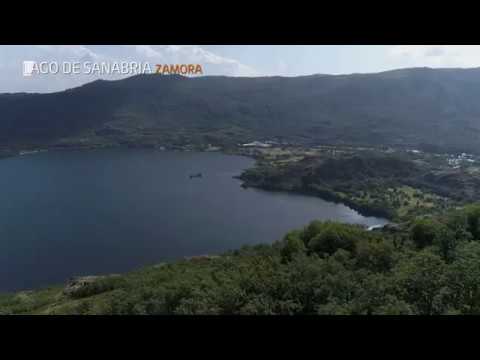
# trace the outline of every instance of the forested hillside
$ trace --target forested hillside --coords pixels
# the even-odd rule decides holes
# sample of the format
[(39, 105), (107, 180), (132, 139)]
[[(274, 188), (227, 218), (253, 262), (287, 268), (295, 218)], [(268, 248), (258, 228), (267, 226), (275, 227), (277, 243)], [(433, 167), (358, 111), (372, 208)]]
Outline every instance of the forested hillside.
[(439, 69), (415, 68), (373, 74), (331, 75), (317, 75), (287, 78), (281, 77), (239, 78), (221, 77), (209, 77), (187, 78), (179, 76), (141, 75), (117, 81), (96, 81), (78, 88), (51, 94), (0, 94), (0, 146), (52, 144), (66, 138), (73, 142), (92, 143), (120, 143), (160, 145), (170, 144), (209, 143), (224, 145), (264, 138), (279, 138), (303, 144), (321, 143), (413, 146), (432, 150), (477, 152), (480, 144), (480, 69)]

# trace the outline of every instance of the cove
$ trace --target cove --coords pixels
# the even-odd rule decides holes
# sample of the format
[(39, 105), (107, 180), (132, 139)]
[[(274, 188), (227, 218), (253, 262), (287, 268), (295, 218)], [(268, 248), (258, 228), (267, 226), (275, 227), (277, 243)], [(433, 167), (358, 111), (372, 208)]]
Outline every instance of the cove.
[[(143, 266), (190, 256), (220, 253), (247, 245), (272, 242), (280, 239), (287, 231), (304, 226), (314, 219), (359, 223), (370, 226), (388, 223), (385, 219), (364, 216), (342, 204), (331, 203), (315, 197), (242, 188), (239, 180), (232, 178), (254, 164), (254, 160), (245, 157), (226, 155), (219, 153), (169, 152), (141, 149), (110, 149), (106, 150), (45, 152), (0, 160), (0, 292), (30, 289), (63, 283), (72, 276), (120, 273), (133, 270)], [(201, 177), (189, 176), (202, 173)]]

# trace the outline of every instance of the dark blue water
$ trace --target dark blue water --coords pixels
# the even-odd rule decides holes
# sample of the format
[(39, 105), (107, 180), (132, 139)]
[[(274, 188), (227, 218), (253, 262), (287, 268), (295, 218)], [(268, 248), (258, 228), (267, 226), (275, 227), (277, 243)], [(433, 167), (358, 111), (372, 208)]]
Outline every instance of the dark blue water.
[[(228, 156), (217, 153), (187, 153), (113, 149), (109, 150), (41, 153), (0, 160), (0, 292), (34, 288), (63, 282), (73, 275), (81, 275), (124, 272), (146, 265), (187, 256), (219, 253), (246, 244), (269, 243), (281, 238), (286, 231), (302, 226), (314, 219), (330, 219), (372, 225), (386, 222), (381, 219), (362, 216), (347, 207), (326, 202), (317, 198), (241, 188), (239, 180), (231, 178), (254, 164), (252, 159), (236, 156)], [(203, 172), (203, 178), (190, 179), (189, 174)]]

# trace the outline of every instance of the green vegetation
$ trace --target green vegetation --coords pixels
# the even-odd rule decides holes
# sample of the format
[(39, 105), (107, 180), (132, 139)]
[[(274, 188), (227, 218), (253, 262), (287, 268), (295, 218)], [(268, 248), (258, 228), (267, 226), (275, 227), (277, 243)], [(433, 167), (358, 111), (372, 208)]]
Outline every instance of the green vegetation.
[(131, 146), (196, 146), (200, 143), (224, 146), (265, 138), (279, 137), (289, 142), (308, 146), (314, 144), (354, 144), (358, 146), (410, 146), (428, 151), (467, 152), (478, 152), (480, 129), (476, 120), (480, 115), (480, 104), (476, 96), (480, 91), (480, 74), (478, 69), (417, 69), (396, 70), (374, 74), (357, 74), (333, 76), (317, 75), (288, 78), (278, 77), (239, 78), (210, 76), (191, 78), (176, 76), (140, 75), (116, 81), (99, 80), (79, 87), (51, 94), (0, 94), (0, 145), (22, 149), (55, 146), (101, 146), (105, 144), (123, 144)]
[(341, 202), (365, 214), (384, 217), (397, 221), (404, 221), (428, 214), (439, 215), (455, 207), (480, 200), (480, 178), (476, 172), (472, 172), (473, 165), (465, 168), (451, 169), (445, 159), (441, 160), (431, 154), (412, 155), (404, 151), (389, 152), (378, 150), (343, 149), (332, 147), (329, 149), (312, 149), (285, 151), (281, 152), (274, 149), (257, 152), (257, 164), (254, 168), (248, 169), (240, 176), (246, 187), (252, 186), (269, 190), (290, 191), (315, 195), (328, 200)]
[(8, 294), (0, 296), (0, 313), (7, 314), (243, 314), (339, 314), (343, 315), (358, 314), (364, 315), (387, 314), (480, 314), (480, 243), (478, 227), (480, 221), (480, 203), (457, 210), (453, 210), (441, 216), (420, 218), (395, 230), (367, 231), (359, 225), (314, 221), (303, 229), (290, 231), (282, 240), (270, 245), (247, 247), (216, 257), (201, 257), (158, 265), (120, 276), (101, 277), (72, 293), (67, 292), (61, 286), (43, 290)]
[[(359, 226), (315, 221), (304, 228), (291, 231), (282, 240), (270, 245), (247, 247), (216, 257), (203, 257), (150, 267), (124, 275), (90, 278), (68, 289), (61, 286), (40, 290), (0, 295), (0, 314), (437, 314), (480, 314), (480, 204), (466, 205), (480, 201), (480, 168), (471, 155), (454, 153), (466, 151), (478, 154), (480, 129), (474, 120), (480, 115), (480, 102), (471, 94), (480, 92), (480, 72), (476, 69), (406, 69), (374, 74), (331, 76), (320, 75), (291, 78), (251, 78), (155, 76), (143, 75), (117, 81), (98, 81), (70, 90), (49, 94), (0, 94), (0, 158), (12, 156), (23, 150), (85, 148), (120, 146), (192, 150), (221, 149), (225, 152), (254, 156), (259, 162), (240, 176), (246, 186), (304, 193), (343, 203), (366, 214), (386, 217), (399, 222), (398, 226), (370, 232)], [(257, 139), (274, 139), (276, 145), (271, 148), (245, 148), (238, 145)], [(400, 149), (413, 147), (432, 153), (397, 151), (384, 146)]]

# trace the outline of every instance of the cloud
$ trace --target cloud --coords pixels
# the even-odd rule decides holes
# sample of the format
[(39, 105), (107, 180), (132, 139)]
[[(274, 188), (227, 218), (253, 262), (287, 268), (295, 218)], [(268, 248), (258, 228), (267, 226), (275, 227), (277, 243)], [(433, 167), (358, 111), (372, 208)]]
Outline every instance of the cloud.
[(399, 67), (421, 67), (425, 66), (430, 67), (480, 67), (480, 46), (474, 45), (396, 45), (388, 49), (388, 56), (393, 65)]
[(31, 46), (0, 46), (0, 92), (46, 92), (59, 91), (93, 81), (99, 78), (113, 80), (125, 77), (125, 75), (87, 75), (83, 74), (71, 75), (60, 74), (35, 76), (25, 78), (22, 74), (22, 64), (24, 60), (43, 61), (54, 61), (59, 63), (68, 62), (105, 62), (110, 63), (117, 62), (132, 61), (144, 63), (149, 62), (153, 68), (156, 64), (201, 64), (205, 75), (248, 76), (258, 76), (257, 72), (252, 68), (234, 59), (218, 55), (197, 45), (130, 45), (108, 46), (60, 45), (33, 45)]
[(217, 55), (210, 51), (204, 49), (200, 46), (194, 45), (137, 45), (135, 48), (138, 54), (145, 54), (151, 59), (156, 59), (162, 63), (197, 63), (201, 64), (206, 75), (250, 76), (258, 76), (257, 72), (252, 68), (241, 63), (237, 60)]

